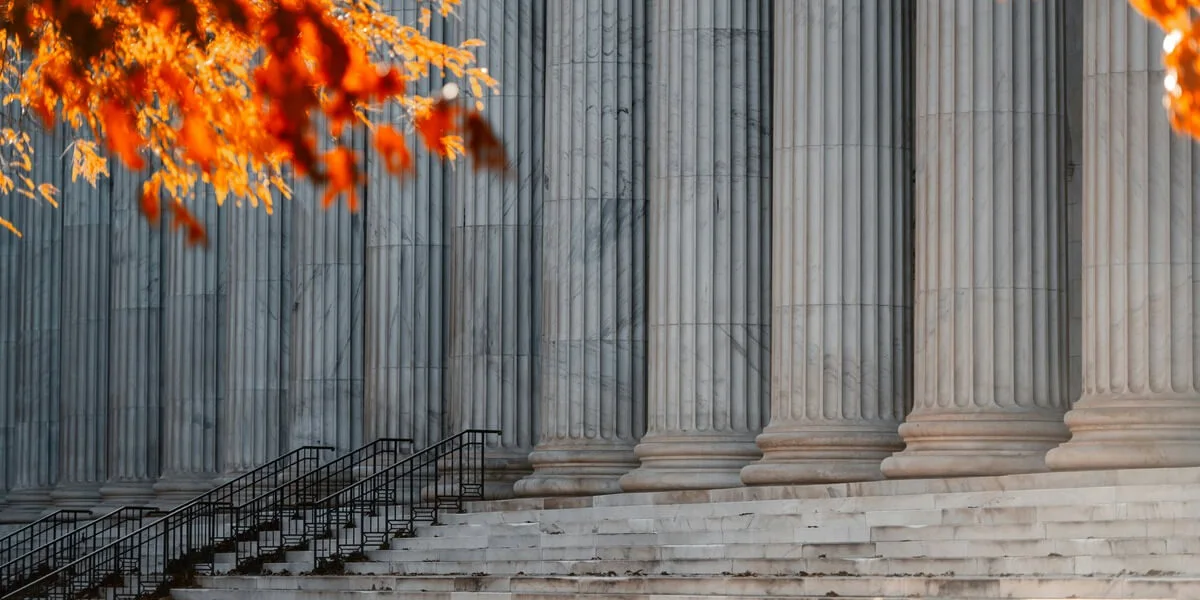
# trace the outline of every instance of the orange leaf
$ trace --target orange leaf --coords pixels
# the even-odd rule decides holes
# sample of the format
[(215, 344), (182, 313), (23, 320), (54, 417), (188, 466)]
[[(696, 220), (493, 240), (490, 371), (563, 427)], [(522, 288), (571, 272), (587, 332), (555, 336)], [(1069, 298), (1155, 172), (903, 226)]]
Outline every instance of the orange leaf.
[(474, 160), (475, 169), (487, 169), (502, 170), (506, 168), (507, 162), (504, 146), (492, 131), (490, 126), (484, 118), (477, 112), (472, 112), (467, 115), (464, 128), (466, 150)]
[(347, 203), (348, 209), (352, 212), (358, 211), (358, 200), (356, 190), (359, 178), (355, 153), (346, 148), (339, 147), (324, 154), (323, 159), (327, 171), (328, 181), (326, 192), (322, 200), (322, 208), (329, 208), (336, 200), (337, 196), (344, 192), (348, 194)]
[(428, 110), (415, 118), (415, 127), (420, 134), (427, 148), (441, 156), (447, 156), (451, 153), (444, 140), (445, 137), (453, 133), (453, 120), (456, 115), (456, 107), (450, 102), (442, 100), (432, 105)]
[(374, 147), (383, 158), (387, 170), (394, 175), (400, 175), (411, 170), (413, 166), (412, 156), (408, 149), (403, 136), (393, 128), (389, 126), (382, 126), (375, 132)]
[(146, 143), (136, 128), (133, 115), (127, 108), (116, 102), (111, 100), (104, 103), (101, 109), (101, 115), (106, 132), (106, 145), (132, 170), (140, 170), (145, 166), (145, 162), (139, 151), (140, 147)]
[(150, 182), (146, 182), (143, 186), (143, 192), (141, 196), (140, 206), (140, 210), (152, 227), (156, 227), (162, 216), (161, 209), (161, 203), (159, 198), (157, 186), (151, 186)]
[(190, 115), (184, 117), (181, 133), (186, 157), (196, 163), (206, 173), (211, 173), (217, 157), (217, 139), (211, 128), (200, 118)]
[(172, 213), (171, 230), (174, 231), (183, 228), (185, 236), (185, 245), (190, 246), (200, 245), (207, 248), (207, 238), (205, 230), (203, 226), (181, 202), (175, 202), (170, 205)]

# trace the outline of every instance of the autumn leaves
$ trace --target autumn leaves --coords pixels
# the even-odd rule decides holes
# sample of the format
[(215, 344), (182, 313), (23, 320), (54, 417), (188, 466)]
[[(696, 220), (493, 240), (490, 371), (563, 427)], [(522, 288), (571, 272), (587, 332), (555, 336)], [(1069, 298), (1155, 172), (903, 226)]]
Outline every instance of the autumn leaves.
[[(191, 243), (205, 243), (203, 228), (184, 205), (196, 185), (213, 185), (219, 203), (231, 195), (271, 211), (273, 192), (290, 198), (282, 170), (289, 164), (297, 175), (324, 187), (323, 205), (329, 207), (344, 198), (349, 211), (360, 208), (355, 191), (364, 178), (363, 158), (348, 141), (354, 129), (362, 130), (393, 176), (403, 176), (413, 171), (413, 154), (403, 130), (411, 126), (427, 150), (446, 159), (469, 156), (477, 168), (503, 169), (506, 162), (501, 144), (480, 112), (479, 96), (498, 85), (483, 68), (473, 67), (473, 39), (454, 47), (425, 37), (435, 10), (447, 16), (459, 0), (435, 0), (421, 9), (421, 29), (400, 23), (370, 0), (0, 0), (0, 32), (7, 61), (0, 82), (20, 89), (8, 98), (36, 110), (48, 127), (58, 120), (89, 129), (129, 170), (150, 171), (143, 187), (142, 210), (153, 224), (165, 217)], [(408, 93), (409, 83), (429, 75), (433, 68), (467, 83), (477, 101), (472, 106), (459, 97), (428, 98)], [(93, 145), (76, 144), (75, 169), (91, 179), (107, 170)], [(378, 107), (393, 101), (405, 107), (409, 123), (375, 123), (371, 118)], [(332, 144), (318, 144), (317, 129), (322, 123), (333, 136)], [(29, 60), (27, 69), (13, 66), (20, 55)], [(79, 36), (94, 36), (82, 44)]]
[(1194, 137), (1200, 138), (1200, 22), (1200, 0), (1130, 0), (1134, 7), (1166, 31), (1163, 50), (1167, 75), (1164, 82), (1166, 93), (1163, 104), (1170, 110), (1172, 123), (1175, 128)]

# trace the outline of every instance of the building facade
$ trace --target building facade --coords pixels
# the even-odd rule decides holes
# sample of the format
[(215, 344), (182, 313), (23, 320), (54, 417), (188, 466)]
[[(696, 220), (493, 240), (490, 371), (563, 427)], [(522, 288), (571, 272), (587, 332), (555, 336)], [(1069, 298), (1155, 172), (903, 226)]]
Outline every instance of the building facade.
[[(491, 495), (560, 495), (1087, 469), (1200, 465), (1200, 145), (1172, 133), (1162, 103), (1161, 33), (1118, 0), (491, 0), (467, 2), (433, 34), (487, 41), (478, 58), (503, 84), (485, 109), (511, 154), (506, 177), (422, 161), (415, 180), (397, 182), (369, 152), (363, 212), (319, 211), (315, 190), (304, 186), (272, 216), (199, 198), (193, 206), (211, 234), (208, 251), (186, 250), (178, 238), (147, 227), (136, 209), (137, 177), (120, 171), (97, 188), (71, 183), (60, 137), (38, 136), (39, 177), (63, 182), (63, 208), (16, 201), (5, 204), (28, 235), (0, 239), (0, 520), (19, 523), (52, 507), (172, 504), (300, 445), (325, 444), (346, 450), (380, 437), (412, 437), (419, 447), (468, 427), (500, 428), (488, 465)], [(417, 0), (395, 0), (413, 20)]]

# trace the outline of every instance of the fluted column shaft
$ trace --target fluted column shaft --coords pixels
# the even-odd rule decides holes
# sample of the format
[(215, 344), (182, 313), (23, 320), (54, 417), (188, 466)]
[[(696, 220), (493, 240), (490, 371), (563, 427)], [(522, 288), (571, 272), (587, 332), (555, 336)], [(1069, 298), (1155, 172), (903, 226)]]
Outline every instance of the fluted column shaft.
[(753, 440), (765, 423), (768, 409), (770, 265), (770, 36), (771, 1), (755, 0), (733, 3), (720, 0), (652, 0), (650, 130), (649, 292), (648, 431), (635, 450), (642, 466), (620, 480), (624, 491), (728, 487), (740, 485), (739, 470), (760, 455)]
[[(446, 232), (449, 198), (445, 187), (446, 168), (441, 160), (417, 149), (423, 146), (415, 134), (408, 137), (409, 148), (414, 152), (416, 177), (399, 178), (389, 173), (382, 158), (371, 148), (366, 155), (368, 177), (364, 215), (366, 232), (365, 363), (364, 431), (366, 440), (388, 437), (412, 438), (416, 447), (423, 447), (444, 437), (443, 408), (446, 380), (446, 332), (449, 306), (447, 264), (448, 246)], [(419, 16), (417, 0), (392, 0), (384, 5), (403, 22), (415, 23)], [(441, 89), (441, 76), (435, 71), (414, 85), (416, 94), (429, 95)], [(404, 122), (403, 107), (391, 105), (384, 108), (383, 122)], [(434, 18), (428, 35), (433, 39), (442, 39), (446, 20)], [(475, 2), (456, 8), (456, 15), (463, 15)], [(470, 173), (465, 164), (458, 169)]]
[(501, 94), (484, 97), (484, 114), (501, 137), (509, 160), (507, 173), (456, 169), (452, 183), (450, 322), (451, 379), (449, 400), (456, 430), (477, 427), (501, 429), (503, 435), (493, 440), (487, 474), (493, 495), (511, 495), (513, 482), (530, 471), (529, 454), (536, 442), (538, 405), (541, 387), (541, 289), (542, 208), (545, 177), (543, 162), (546, 0), (499, 0), (464, 4), (454, 39), (481, 38), (485, 43), (477, 58), (501, 83)]
[(147, 504), (154, 496), (153, 483), (160, 474), (160, 425), (163, 384), (163, 229), (150, 227), (139, 209), (142, 178), (114, 164), (112, 176), (112, 282), (109, 351), (110, 375), (108, 379), (109, 409), (108, 481), (101, 490), (107, 505)]
[[(4, 505), (7, 494), (15, 484), (15, 469), (18, 453), (15, 436), (19, 386), (21, 315), (23, 295), (22, 260), (23, 240), (8, 232), (0, 232), (0, 290), (5, 290), (0, 295), (0, 398), (8, 399), (0, 402), (0, 508)], [(16, 191), (4, 196), (6, 209), (4, 217), (24, 228), (26, 201), (14, 201), (17, 197)]]
[(64, 271), (62, 279), (63, 293), (63, 362), (61, 408), (61, 477), (57, 488), (52, 495), (59, 506), (88, 508), (100, 501), (100, 488), (107, 476), (107, 437), (109, 359), (111, 247), (112, 237), (111, 212), (111, 179), (100, 179), (95, 187), (82, 179), (72, 182), (69, 165), (64, 165), (62, 198)]
[(208, 189), (188, 202), (188, 208), (205, 227), (208, 235), (209, 248), (186, 247), (181, 235), (169, 235), (166, 240), (164, 271), (165, 290), (163, 336), (162, 478), (154, 485), (162, 503), (169, 505), (184, 501), (209, 488), (219, 471), (218, 442), (218, 419), (222, 390), (222, 329), (221, 240), (219, 209)]
[(364, 234), (362, 213), (352, 213), (343, 205), (322, 209), (320, 199), (324, 191), (307, 182), (298, 182), (295, 199), (292, 203), (290, 262), (293, 296), (290, 359), (290, 385), (285, 424), (288, 434), (287, 449), (313, 444), (334, 446), (340, 451), (349, 450), (363, 442), (363, 398)]
[(542, 258), (542, 371), (539, 437), (531, 460), (538, 474), (520, 485), (522, 494), (586, 494), (618, 491), (617, 478), (637, 464), (632, 449), (644, 430), (645, 393), (646, 131), (646, 0), (546, 2), (545, 181)]
[(1067, 405), (1065, 229), (1065, 106), (1063, 64), (1063, 3), (1032, 0), (917, 1), (916, 196), (915, 407), (900, 431), (908, 448), (883, 462), (883, 473), (891, 478), (997, 474), (1045, 470), (1044, 453), (1066, 437), (1061, 419)]
[(228, 304), (227, 333), (224, 337), (222, 357), (225, 366), (224, 393), (220, 430), (221, 471), (226, 479), (249, 471), (279, 456), (284, 450), (280, 433), (286, 393), (287, 374), (286, 347), (291, 307), (288, 302), (288, 276), (287, 265), (290, 201), (277, 197), (272, 215), (262, 207), (225, 205), (221, 210), (225, 224), (223, 239), (228, 276)]
[(1065, 419), (1073, 438), (1046, 456), (1052, 469), (1097, 469), (1198, 466), (1200, 460), (1200, 314), (1197, 310), (1198, 230), (1200, 223), (1200, 144), (1171, 130), (1161, 100), (1164, 67), (1162, 61), (1163, 33), (1121, 0), (1100, 0), (1084, 2), (1084, 131), (1082, 331), (1083, 389), (1081, 398)]
[(912, 2), (884, 0), (776, 0), (774, 28), (789, 34), (775, 36), (772, 300), (772, 371), (771, 421), (757, 441), (764, 458), (741, 472), (744, 483), (758, 485), (881, 479), (880, 461), (903, 447), (896, 431), (905, 415), (911, 393), (912, 157), (910, 133), (911, 79), (907, 57), (911, 49)]
[[(49, 493), (57, 481), (59, 472), (59, 406), (62, 367), (62, 211), (43, 201), (23, 199), (26, 208), (22, 215), (24, 237), (21, 242), (21, 303), (18, 390), (13, 399), (16, 409), (14, 483), (8, 497), (9, 510), (5, 518), (30, 517), (43, 511), (50, 503)], [(30, 130), (35, 159), (31, 178), (36, 182), (54, 182), (63, 175), (62, 141), (36, 126)]]

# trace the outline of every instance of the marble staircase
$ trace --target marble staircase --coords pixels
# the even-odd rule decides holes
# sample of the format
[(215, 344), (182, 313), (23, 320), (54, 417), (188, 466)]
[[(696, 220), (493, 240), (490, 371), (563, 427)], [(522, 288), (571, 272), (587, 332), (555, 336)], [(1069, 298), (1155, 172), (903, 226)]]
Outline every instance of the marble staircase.
[[(386, 549), (371, 549), (342, 566), (340, 576), (298, 576), (314, 569), (311, 550), (288, 551), (280, 562), (264, 563), (262, 572), (288, 575), (202, 577), (199, 588), (174, 591), (176, 600), (326, 600), (374, 597), (484, 599), (592, 597), (673, 600), (681, 598), (849, 597), (906, 598), (1200, 598), (1200, 468), (1040, 474), (1012, 476), (616, 495), (568, 499), (531, 499), (471, 504), (467, 513), (442, 515), (440, 525), (419, 527), (413, 537), (388, 539)], [(354, 540), (355, 528), (338, 530), (339, 540)]]

